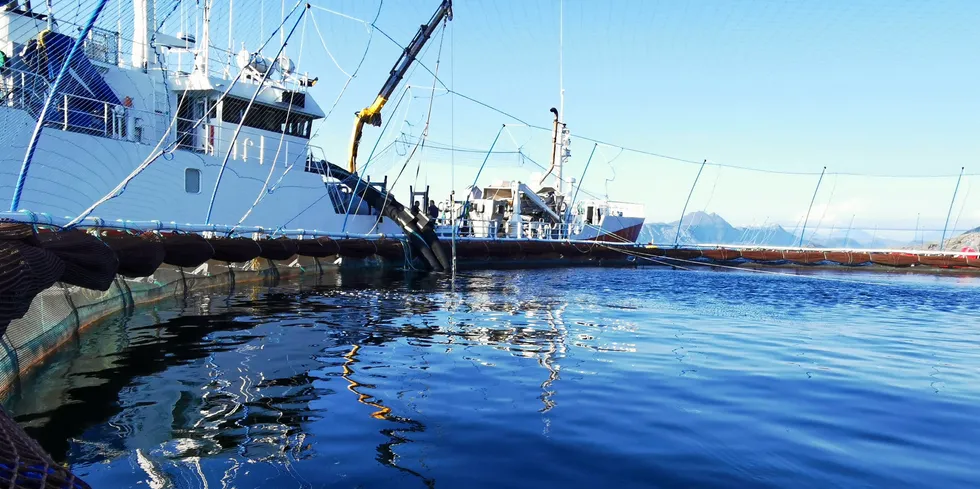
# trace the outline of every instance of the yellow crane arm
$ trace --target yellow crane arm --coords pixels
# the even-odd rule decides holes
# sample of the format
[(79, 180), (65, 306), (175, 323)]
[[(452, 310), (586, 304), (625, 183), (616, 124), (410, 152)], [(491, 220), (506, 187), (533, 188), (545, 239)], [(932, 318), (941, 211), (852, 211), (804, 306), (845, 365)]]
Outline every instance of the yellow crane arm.
[(381, 110), (391, 96), (426, 43), (438, 26), (444, 20), (452, 20), (452, 0), (442, 0), (441, 4), (427, 24), (422, 25), (416, 35), (395, 64), (391, 71), (389, 76), (374, 102), (368, 107), (357, 113), (350, 146), (348, 166), (351, 173), (356, 173), (357, 167), (357, 154), (364, 124), (368, 123), (376, 127), (381, 125)]

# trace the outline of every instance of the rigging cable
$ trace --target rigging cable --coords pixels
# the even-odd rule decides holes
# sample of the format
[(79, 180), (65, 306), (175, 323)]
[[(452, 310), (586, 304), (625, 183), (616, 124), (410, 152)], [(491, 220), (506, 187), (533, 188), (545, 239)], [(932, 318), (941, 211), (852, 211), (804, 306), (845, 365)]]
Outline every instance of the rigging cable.
[[(873, 282), (861, 281), (814, 275), (781, 273), (781, 272), (756, 268), (750, 268), (728, 265), (671, 257), (670, 261), (676, 261), (694, 265), (709, 266), (721, 269), (737, 270), (741, 271), (781, 276), (791, 278), (802, 278), (842, 283), (882, 286), (890, 287), (894, 285), (886, 282)], [(633, 251), (618, 249), (604, 244), (605, 247), (627, 254), (631, 254), (634, 256), (656, 262), (656, 260), (651, 258), (658, 255), (650, 255)], [(674, 266), (671, 262), (667, 264)]]
[[(423, 149), (428, 135), (431, 120), (432, 110), (435, 98), (434, 95), (436, 81), (434, 78), (432, 90), (433, 92), (429, 100), (427, 115), (420, 139), (406, 159), (401, 169), (391, 185), (391, 189), (395, 187), (403, 174), (404, 171), (418, 149)], [(446, 27), (448, 20), (444, 20), (435, 68), (437, 74), (440, 66), (443, 43), (445, 37)], [(388, 203), (389, 199), (385, 199), (379, 212), (382, 217), (384, 210)], [(371, 229), (368, 234), (374, 232), (381, 220), (379, 219)], [(421, 164), (421, 159), (417, 167), (416, 178), (416, 183), (418, 176), (418, 170)]]
[[(112, 190), (94, 203), (65, 225), (63, 229), (70, 229), (76, 226), (93, 212), (97, 208), (104, 203), (124, 193), (129, 183), (162, 155), (173, 150), (179, 144), (180, 138), (176, 139), (165, 146), (164, 143), (176, 124), (178, 116), (175, 110), (174, 115), (164, 134), (148, 157), (129, 174)], [(242, 68), (218, 99), (218, 103), (223, 101), (245, 73), (246, 69)], [(205, 115), (196, 120), (188, 132), (195, 131), (207, 117), (206, 113)], [(290, 15), (302, 4), (301, 0), (296, 5)], [(263, 47), (271, 41), (271, 36), (264, 41)], [(285, 23), (285, 18), (279, 28), (281, 29)], [(184, 96), (188, 92), (189, 88), (184, 90)]]
[[(222, 178), (223, 174), (241, 131), (258, 95), (261, 91), (273, 70), (271, 68), (264, 73), (243, 112), (240, 121), (236, 127), (231, 139), (217, 176), (209, 204), (205, 219), (205, 224), (210, 224), (211, 216), (213, 208)], [(287, 36), (280, 38), (284, 39), (274, 59), (278, 60), (282, 54), (288, 41), (294, 33), (300, 22), (304, 17), (309, 8), (303, 9)], [(281, 34), (283, 29), (279, 29)], [(294, 13), (291, 11), (290, 16)]]
[[(345, 231), (353, 204), (353, 198), (357, 193), (361, 181), (359, 178), (355, 183), (352, 193), (352, 197), (346, 210), (342, 230)], [(369, 161), (371, 161), (375, 150), (380, 142), (382, 137), (393, 118), (389, 118), (384, 124), (381, 131), (369, 156)], [(411, 85), (407, 85), (402, 89), (402, 93), (398, 100), (401, 101), (411, 90)], [(420, 63), (415, 63), (410, 72), (405, 78), (409, 77), (414, 73)], [(423, 51), (416, 59), (416, 61), (427, 53), (430, 46), (426, 46)], [(359, 197), (357, 206), (353, 208), (358, 209), (363, 202), (363, 192)], [(366, 175), (366, 172), (369, 165), (366, 165), (361, 169), (361, 173)], [(443, 33), (444, 35), (446, 25), (444, 22), (443, 27)], [(397, 104), (396, 107), (392, 112), (397, 113)], [(433, 73), (433, 75), (438, 81), (438, 77)], [(442, 42), (440, 42), (440, 54), (441, 50)], [(410, 97), (409, 105), (412, 99)], [(406, 160), (406, 165), (409, 160)], [(431, 113), (431, 104), (430, 111)]]
[[(694, 165), (699, 165), (703, 162), (615, 144), (598, 139), (582, 135), (574, 135), (576, 138), (611, 147), (618, 148), (623, 151)], [(459, 97), (488, 109), (534, 129), (551, 132), (551, 129), (531, 124), (518, 117), (499, 108), (449, 88), (442, 80), (437, 78), (440, 84), (446, 91)], [(773, 170), (723, 163), (713, 162), (708, 165), (771, 174), (815, 176), (822, 172)], [(876, 174), (852, 172), (831, 172), (826, 175), (855, 176), (860, 176), (882, 178), (946, 178), (956, 176), (952, 175), (927, 174), (915, 175)], [(393, 38), (372, 23), (375, 28), (390, 41), (400, 48), (405, 48)], [(416, 63), (435, 77), (434, 72), (421, 61)], [(968, 177), (980, 174), (963, 174)]]
[[(245, 221), (255, 208), (264, 198), (267, 194), (273, 192), (269, 187), (269, 183), (274, 172), (277, 166), (278, 160), (285, 141), (285, 135), (290, 123), (290, 118), (294, 105), (291, 99), (288, 105), (285, 118), (281, 130), (279, 141), (270, 169), (266, 178), (254, 201), (234, 226), (228, 231), (227, 235), (231, 236), (237, 228)], [(301, 63), (305, 45), (305, 32), (309, 17), (305, 17), (297, 63)], [(277, 184), (282, 180), (292, 167), (293, 163), (283, 161), (287, 166)], [(244, 115), (242, 119), (244, 122)]]
[(829, 196), (826, 204), (819, 220), (816, 226), (807, 243), (807, 248), (811, 245), (813, 240), (816, 233), (820, 228), (824, 219), (829, 208), (835, 192), (839, 177), (835, 176), (833, 185)]
[[(373, 29), (368, 29), (368, 39), (365, 48), (357, 65), (353, 71), (348, 77), (340, 92), (323, 118), (317, 131), (313, 136), (314, 137), (319, 133), (319, 129), (323, 127), (323, 122), (328, 119), (349, 87), (352, 80), (356, 77), (364, 63), (371, 48), (373, 37)], [(284, 225), (286, 225), (294, 220), (320, 201), (329, 194), (329, 189), (325, 189), (325, 193), (312, 204), (285, 222)], [(375, 15), (375, 23), (380, 16), (384, 4), (384, 0), (381, 0)], [(387, 147), (383, 148), (380, 154), (384, 154), (393, 147), (390, 143)], [(283, 175), (272, 188), (276, 189), (284, 176), (285, 176), (285, 171)], [(316, 27), (316, 20), (311, 11), (310, 14)], [(343, 16), (362, 22), (365, 22), (348, 16)], [(320, 36), (321, 42), (326, 46), (324, 39)], [(369, 155), (368, 162), (372, 161), (372, 157)], [(327, 10), (320, 7), (314, 6), (314, 8), (319, 8), (322, 10)]]

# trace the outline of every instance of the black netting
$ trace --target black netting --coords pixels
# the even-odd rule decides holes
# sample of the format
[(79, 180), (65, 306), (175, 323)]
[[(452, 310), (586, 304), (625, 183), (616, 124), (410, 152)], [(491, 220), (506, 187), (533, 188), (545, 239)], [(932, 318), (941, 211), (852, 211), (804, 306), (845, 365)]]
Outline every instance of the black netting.
[(34, 228), (30, 225), (5, 219), (0, 219), (0, 240), (20, 240), (36, 246), (38, 245)]
[(370, 240), (364, 239), (346, 239), (338, 241), (342, 255), (346, 257), (355, 258), (364, 258), (376, 254), (377, 250), (376, 245)]
[(118, 267), (118, 260), (113, 250), (96, 237), (81, 230), (55, 231), (37, 235), (42, 247), (54, 254), (65, 263), (65, 268), (60, 280), (69, 284), (91, 289), (105, 291), (109, 289), (115, 277)]
[(106, 232), (102, 238), (103, 242), (116, 253), (119, 263), (118, 274), (130, 278), (151, 276), (164, 261), (166, 254), (166, 250), (159, 235), (152, 233), (146, 233), (139, 235), (115, 232)]
[(187, 234), (169, 233), (160, 235), (166, 252), (164, 262), (173, 266), (188, 267), (196, 267), (208, 261), (213, 256), (214, 251), (210, 243), (204, 238), (197, 234)]
[(284, 238), (278, 239), (268, 239), (256, 241), (261, 248), (261, 252), (259, 256), (272, 260), (285, 260), (297, 254), (298, 248), (296, 240)]
[(404, 259), (405, 254), (402, 241), (386, 238), (377, 240), (374, 243), (377, 255), (388, 260), (399, 260)]
[(240, 238), (209, 238), (207, 240), (214, 249), (213, 260), (236, 263), (245, 262), (249, 261), (259, 256), (262, 249), (254, 240), (242, 237)]
[(6, 411), (0, 408), (0, 486), (12, 488), (35, 489), (86, 489), (91, 487), (75, 476), (66, 468), (58, 464), (10, 418)]
[(35, 295), (54, 284), (61, 277), (65, 270), (65, 263), (52, 253), (36, 246), (38, 242), (32, 226), (23, 224), (8, 222), (0, 222), (0, 334), (4, 333), (10, 321), (21, 317), (27, 312)]
[(335, 255), (340, 251), (336, 241), (328, 237), (320, 237), (322, 238), (296, 240), (297, 246), (297, 254), (309, 257), (322, 258)]

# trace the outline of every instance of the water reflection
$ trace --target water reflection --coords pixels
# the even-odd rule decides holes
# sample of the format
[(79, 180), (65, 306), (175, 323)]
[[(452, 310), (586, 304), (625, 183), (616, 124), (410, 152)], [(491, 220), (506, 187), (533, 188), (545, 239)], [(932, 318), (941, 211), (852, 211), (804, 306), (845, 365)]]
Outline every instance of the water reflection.
[[(81, 335), (76, 344), (56, 354), (45, 367), (25, 378), (20, 385), (43, 385), (41, 398), (34, 389), (18, 389), (9, 394), (4, 404), (55, 459), (85, 466), (133, 454), (152, 487), (174, 477), (173, 464), (187, 464), (188, 472), (204, 478), (201, 459), (233, 459), (220, 478), (226, 485), (237, 479), (243, 463), (271, 464), (282, 467), (317, 456), (307, 427), (323, 416), (311, 403), (339, 393), (329, 386), (338, 366), (342, 378), (358, 403), (372, 408), (371, 418), (393, 424), (378, 431), (387, 440), (377, 445), (377, 462), (411, 475), (430, 488), (436, 481), (398, 463), (397, 448), (427, 428), (409, 415), (397, 413), (374, 394), (371, 379), (383, 375), (384, 364), (360, 365), (359, 353), (363, 347), (377, 348), (399, 340), (416, 347), (461, 343), (489, 345), (518, 356), (535, 358), (548, 374), (540, 385), (543, 413), (555, 407), (554, 383), (559, 379), (559, 361), (566, 349), (560, 301), (523, 298), (519, 285), (478, 275), (458, 279), (457, 288), (471, 297), (456, 311), (472, 318), (474, 314), (543, 315), (548, 329), (508, 325), (505, 320), (491, 326), (461, 323), (440, 327), (432, 313), (445, 307), (446, 296), (430, 292), (444, 286), (442, 277), (396, 273), (328, 273), (315, 282), (278, 287), (274, 284), (242, 285), (231, 295), (188, 294), (113, 319)], [(309, 345), (315, 344), (319, 354), (309, 355)], [(425, 396), (424, 386), (416, 394)]]
[[(474, 272), (461, 276), (453, 289), (442, 276), (363, 272), (327, 274), (315, 282), (241, 287), (235, 293), (178, 297), (88, 330), (5, 399), (6, 407), (60, 460), (67, 461), (98, 487), (434, 487), (590, 486), (643, 486), (653, 480), (684, 487), (960, 486), (976, 474), (980, 354), (974, 287), (929, 282), (883, 287), (733, 273), (627, 270)], [(765, 485), (754, 475), (767, 473)]]

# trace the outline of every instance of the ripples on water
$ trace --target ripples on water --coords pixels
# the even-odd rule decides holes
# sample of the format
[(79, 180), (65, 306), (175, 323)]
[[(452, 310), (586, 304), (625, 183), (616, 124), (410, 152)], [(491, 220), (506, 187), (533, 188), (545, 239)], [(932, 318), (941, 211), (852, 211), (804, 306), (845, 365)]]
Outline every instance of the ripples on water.
[(23, 382), (4, 404), (56, 458), (65, 461), (95, 487), (621, 487), (977, 487), (980, 483), (980, 324), (976, 305), (979, 279), (861, 276), (861, 280), (890, 282), (890, 286), (839, 282), (856, 275), (823, 275), (824, 280), (745, 273), (675, 271), (643, 268), (473, 272), (460, 277), (455, 295), (444, 277), (362, 272), (326, 275), (318, 282), (246, 288), (230, 296), (190, 297), (95, 326)]

